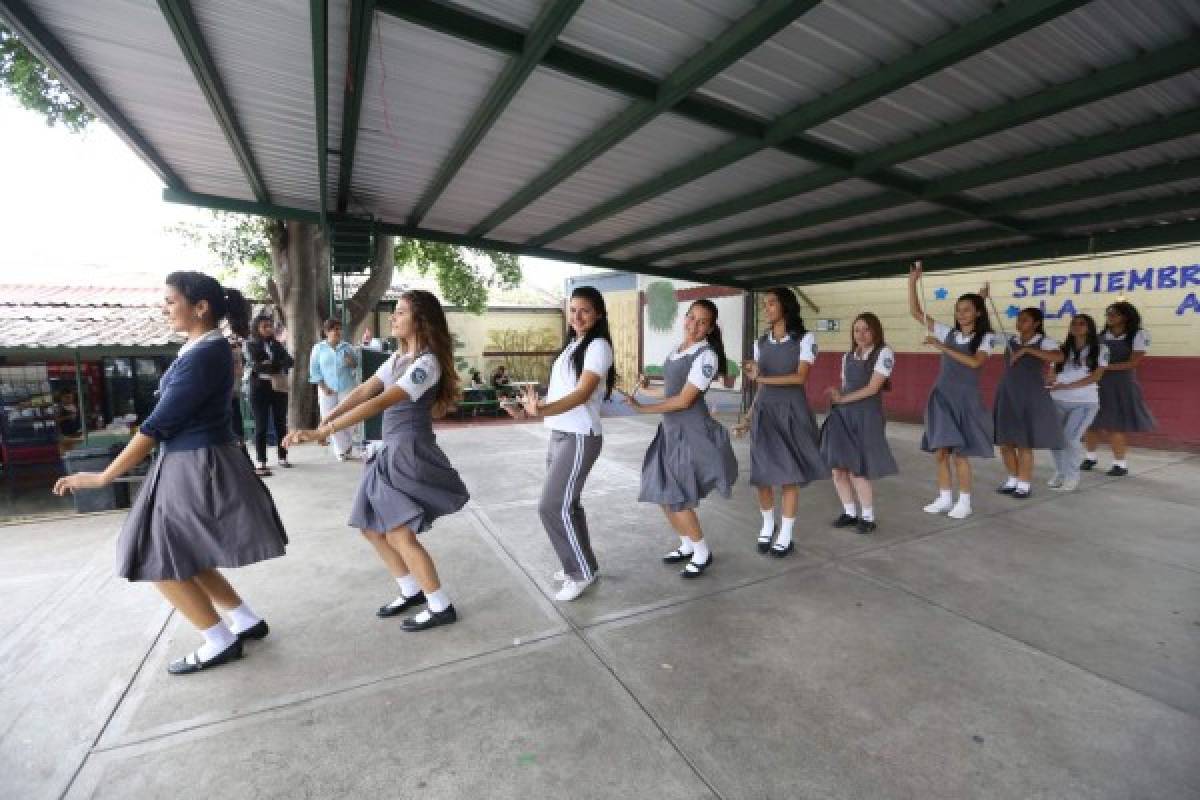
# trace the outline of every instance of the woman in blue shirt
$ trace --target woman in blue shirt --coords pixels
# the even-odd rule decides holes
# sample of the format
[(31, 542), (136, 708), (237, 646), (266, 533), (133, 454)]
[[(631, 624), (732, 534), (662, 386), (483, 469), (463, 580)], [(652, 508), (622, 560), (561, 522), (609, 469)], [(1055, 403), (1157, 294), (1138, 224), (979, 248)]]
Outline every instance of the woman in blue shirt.
[[(249, 305), (238, 291), (221, 287), (212, 277), (196, 272), (174, 272), (166, 278), (165, 315), (173, 330), (187, 333), (187, 341), (161, 379), (158, 404), (123, 451), (103, 473), (80, 473), (62, 478), (53, 486), (56, 494), (105, 487), (145, 459), (157, 443), (159, 453), (117, 540), (117, 574), (131, 581), (149, 581), (205, 636), (203, 646), (167, 666), (171, 674), (188, 674), (241, 658), (246, 639), (260, 639), (268, 634), (267, 623), (250, 608), (217, 569), (243, 566), (283, 555), (287, 537), (270, 494), (235, 439), (230, 419), (234, 375), (232, 350), (217, 325), (227, 317), (234, 334), (246, 335)], [(231, 623), (227, 626), (216, 609), (227, 612)]]
[[(314, 345), (310, 357), (310, 383), (317, 385), (321, 419), (325, 418), (337, 405), (348, 397), (355, 385), (355, 370), (358, 362), (352, 345), (343, 339), (343, 329), (340, 320), (330, 318), (323, 325), (325, 339)], [(338, 461), (343, 461), (352, 454), (352, 433), (350, 429), (344, 429), (337, 432), (330, 440), (330, 447)]]

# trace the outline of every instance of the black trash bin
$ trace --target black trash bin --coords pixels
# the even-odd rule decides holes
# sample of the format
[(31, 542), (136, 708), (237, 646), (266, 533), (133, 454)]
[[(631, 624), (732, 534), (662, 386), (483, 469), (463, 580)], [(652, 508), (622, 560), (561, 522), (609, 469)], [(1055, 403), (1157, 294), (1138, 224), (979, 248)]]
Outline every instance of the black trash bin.
[[(130, 507), (129, 488), (127, 483), (114, 483), (104, 488), (74, 492), (73, 495), (76, 511), (82, 513), (112, 510)], [(63, 457), (67, 474), (74, 474), (84, 472), (103, 472), (123, 449), (122, 445), (113, 445), (108, 447), (78, 448), (67, 452)]]

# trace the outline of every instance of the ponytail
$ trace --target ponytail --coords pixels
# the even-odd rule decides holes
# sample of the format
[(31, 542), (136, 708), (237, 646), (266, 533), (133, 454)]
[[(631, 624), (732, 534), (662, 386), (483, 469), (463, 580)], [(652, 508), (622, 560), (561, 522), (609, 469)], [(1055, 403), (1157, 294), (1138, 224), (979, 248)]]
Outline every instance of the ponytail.
[(192, 306), (204, 300), (208, 303), (211, 313), (213, 326), (218, 327), (222, 319), (228, 318), (231, 330), (237, 335), (245, 336), (248, 331), (249, 303), (239, 290), (221, 286), (213, 277), (203, 273), (194, 271), (177, 271), (169, 274), (165, 279), (165, 283), (180, 293)]
[(693, 302), (692, 307), (699, 306), (710, 312), (712, 320), (712, 327), (706, 338), (706, 342), (716, 355), (718, 360), (717, 371), (718, 375), (724, 376), (728, 367), (728, 362), (725, 351), (721, 329), (717, 323), (718, 311), (714, 303), (707, 299), (702, 298)]

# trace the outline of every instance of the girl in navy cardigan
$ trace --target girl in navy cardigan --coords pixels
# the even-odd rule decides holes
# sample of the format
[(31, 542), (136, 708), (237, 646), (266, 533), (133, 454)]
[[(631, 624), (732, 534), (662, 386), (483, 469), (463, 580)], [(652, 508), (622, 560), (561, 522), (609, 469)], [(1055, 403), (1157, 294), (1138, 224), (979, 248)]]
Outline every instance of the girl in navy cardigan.
[[(117, 573), (130, 581), (152, 581), (168, 601), (202, 633), (204, 645), (167, 667), (172, 674), (189, 674), (241, 658), (245, 640), (267, 636), (268, 626), (244, 601), (217, 569), (246, 565), (282, 555), (288, 539), (269, 493), (236, 441), (230, 419), (234, 375), (232, 350), (217, 325), (226, 317), (234, 334), (246, 335), (248, 304), (239, 292), (222, 288), (213, 278), (198, 272), (174, 272), (166, 278), (165, 315), (172, 328), (189, 336), (174, 362), (162, 377), (158, 404), (120, 455), (103, 473), (80, 473), (60, 479), (53, 488), (56, 494), (104, 487), (145, 459), (157, 444), (159, 453), (117, 541)], [(230, 616), (229, 626), (221, 619), (218, 608)]]

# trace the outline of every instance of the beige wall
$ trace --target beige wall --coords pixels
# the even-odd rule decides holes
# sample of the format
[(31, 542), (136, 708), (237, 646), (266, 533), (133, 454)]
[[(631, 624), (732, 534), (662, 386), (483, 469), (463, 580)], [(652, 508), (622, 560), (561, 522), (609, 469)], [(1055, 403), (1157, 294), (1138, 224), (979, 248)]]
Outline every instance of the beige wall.
[(640, 310), (639, 292), (635, 290), (606, 292), (604, 296), (614, 348), (614, 363), (618, 376), (618, 385), (627, 389), (633, 386), (639, 371), (639, 350), (638, 329)]
[(464, 360), (469, 368), (479, 368), (486, 382), (495, 367), (502, 363), (508, 366), (513, 379), (545, 381), (548, 377), (548, 369), (553, 357), (542, 355), (516, 356), (489, 356), (484, 353), (499, 351), (530, 353), (540, 351), (556, 351), (561, 348), (563, 333), (563, 313), (557, 308), (539, 308), (519, 311), (493, 310), (477, 315), (462, 311), (448, 311), (447, 318), (450, 330), (456, 337), (455, 357)]
[[(1200, 356), (1200, 247), (1193, 246), (1147, 252), (1041, 262), (957, 272), (925, 274), (924, 283), (928, 311), (937, 319), (951, 323), (955, 298), (964, 292), (977, 291), (984, 281), (990, 282), (991, 293), (1006, 331), (1013, 331), (1013, 320), (1004, 314), (1007, 307), (1045, 306), (1047, 334), (1062, 339), (1071, 310), (1060, 318), (1054, 318), (1069, 300), (1077, 313), (1089, 313), (1102, 325), (1104, 308), (1122, 296), (1138, 308), (1152, 337), (1152, 354), (1162, 356)], [(868, 309), (880, 316), (888, 342), (899, 351), (927, 352), (920, 342), (925, 333), (908, 314), (905, 277), (866, 279), (800, 288), (820, 310), (816, 313), (802, 301), (805, 322), (812, 329), (817, 319), (838, 319), (841, 331), (816, 333), (821, 349), (841, 352), (848, 348), (850, 324), (857, 313)], [(1141, 281), (1151, 269), (1155, 286), (1120, 290), (1114, 287), (1127, 286), (1131, 269)], [(945, 300), (934, 297), (939, 288), (947, 290)], [(1096, 291), (1096, 273), (1101, 273), (1100, 291)]]

